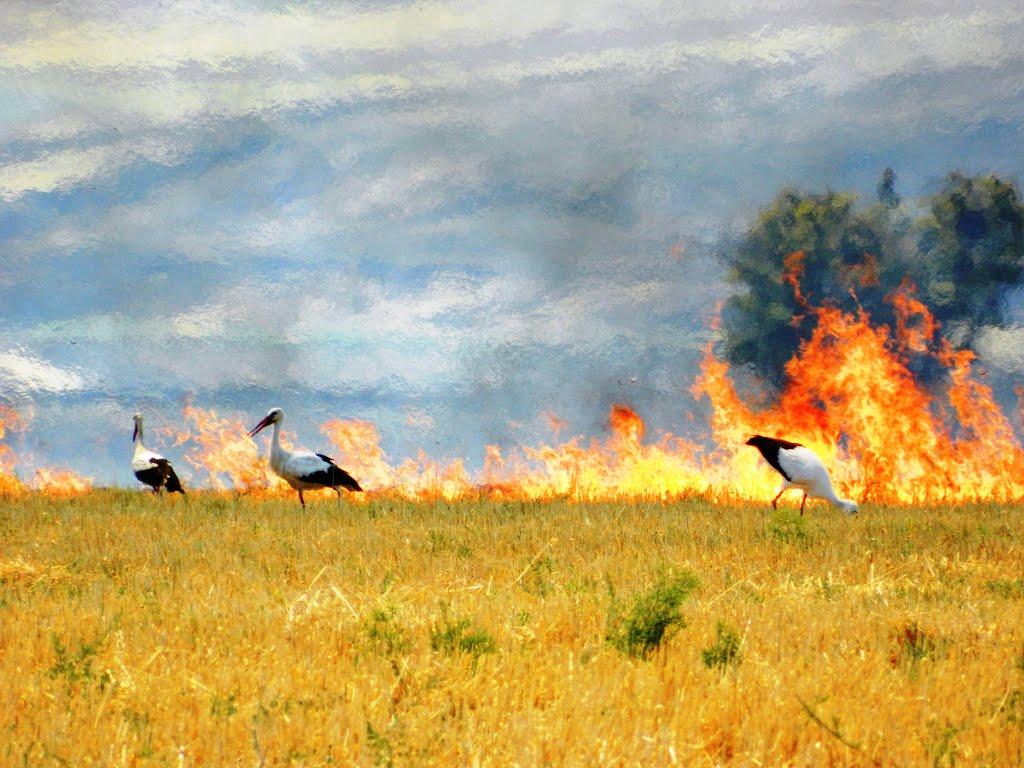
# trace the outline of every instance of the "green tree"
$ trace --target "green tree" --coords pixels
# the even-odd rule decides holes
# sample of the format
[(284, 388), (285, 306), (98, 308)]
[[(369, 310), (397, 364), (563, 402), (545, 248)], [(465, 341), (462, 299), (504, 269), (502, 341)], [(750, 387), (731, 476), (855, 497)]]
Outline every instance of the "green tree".
[[(909, 277), (943, 324), (945, 335), (958, 346), (970, 346), (980, 328), (1004, 321), (1006, 290), (1024, 282), (1024, 211), (1013, 184), (993, 176), (969, 177), (952, 172), (937, 193), (926, 200), (925, 213), (912, 222), (899, 200), (894, 172), (886, 168), (877, 187), (878, 203), (858, 211), (853, 194), (832, 192), (812, 194), (789, 188), (782, 190), (770, 206), (763, 210), (749, 230), (725, 252), (729, 279), (738, 289), (724, 306), (724, 349), (729, 362), (748, 368), (774, 389), (784, 382), (784, 365), (813, 331), (813, 320), (807, 317), (807, 306), (828, 302), (850, 312), (863, 306), (876, 322), (893, 324), (893, 310), (885, 298)], [(800, 265), (799, 296), (787, 279), (787, 257), (791, 271)], [(926, 376), (936, 369), (924, 363), (914, 369)]]
[(905, 271), (899, 260), (900, 240), (907, 223), (895, 208), (880, 204), (862, 212), (855, 211), (855, 196), (843, 193), (808, 194), (789, 187), (780, 192), (771, 206), (761, 212), (754, 225), (726, 256), (730, 281), (740, 289), (724, 305), (725, 351), (730, 362), (749, 367), (772, 387), (782, 384), (784, 365), (813, 330), (813, 323), (805, 317), (807, 310), (786, 278), (786, 258), (801, 252), (799, 285), (805, 301), (816, 305), (828, 300), (851, 311), (858, 302), (872, 313), (888, 316), (884, 298)]
[(901, 199), (895, 188), (896, 180), (896, 174), (892, 169), (887, 167), (884, 171), (882, 177), (877, 186), (877, 193), (880, 204), (887, 208), (892, 209), (899, 206)]
[(928, 200), (928, 213), (916, 225), (919, 234), (911, 261), (911, 270), (923, 298), (946, 328), (947, 336), (959, 346), (969, 346), (980, 329), (986, 325), (999, 325), (1005, 320), (1005, 289), (1020, 285), (1024, 277), (1024, 208), (1014, 185), (993, 175), (970, 177), (953, 172), (947, 178), (940, 191)]

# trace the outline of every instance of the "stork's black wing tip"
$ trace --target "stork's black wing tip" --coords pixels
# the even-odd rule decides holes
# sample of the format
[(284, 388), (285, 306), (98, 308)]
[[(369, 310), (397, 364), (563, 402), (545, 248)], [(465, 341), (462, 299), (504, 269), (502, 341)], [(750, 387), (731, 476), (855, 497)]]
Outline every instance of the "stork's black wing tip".
[(172, 467), (168, 463), (168, 471), (169, 469), (166, 485), (167, 492), (176, 492), (185, 495), (185, 491)]
[(340, 487), (352, 492), (362, 492), (362, 489), (358, 482), (345, 470), (337, 466), (332, 458), (323, 454), (317, 453), (316, 455), (322, 460), (329, 464), (330, 468), (326, 474), (328, 482), (323, 484), (333, 488)]
[(168, 460), (164, 458), (156, 459), (154, 458), (149, 461), (158, 467), (162, 476), (160, 484), (170, 493), (176, 492), (184, 495), (185, 492), (172, 466)]
[(363, 490), (356, 479), (343, 469), (334, 467), (333, 477), (335, 484), (352, 492), (361, 492)]

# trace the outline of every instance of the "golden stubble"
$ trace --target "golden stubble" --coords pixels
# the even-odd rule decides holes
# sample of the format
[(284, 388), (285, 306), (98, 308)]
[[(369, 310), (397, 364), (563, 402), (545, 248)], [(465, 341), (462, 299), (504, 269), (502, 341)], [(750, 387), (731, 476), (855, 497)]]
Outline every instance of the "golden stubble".
[[(161, 499), (142, 492), (97, 491), (64, 501), (32, 492), (0, 503), (0, 765), (772, 765), (1014, 765), (1020, 763), (1024, 735), (1024, 538), (1021, 507), (869, 508), (853, 519), (816, 505), (801, 523), (793, 511), (765, 517), (756, 505), (457, 501), (425, 504), (381, 497), (353, 507), (319, 499), (304, 514), (291, 499), (258, 500), (207, 493)], [(680, 608), (687, 622), (645, 660), (625, 656), (605, 641), (610, 611), (627, 611), (634, 595), (685, 569), (698, 574), (702, 585)], [(724, 621), (741, 639), (739, 663), (709, 669), (701, 659)], [(478, 646), (457, 639), (472, 633), (483, 639)]]

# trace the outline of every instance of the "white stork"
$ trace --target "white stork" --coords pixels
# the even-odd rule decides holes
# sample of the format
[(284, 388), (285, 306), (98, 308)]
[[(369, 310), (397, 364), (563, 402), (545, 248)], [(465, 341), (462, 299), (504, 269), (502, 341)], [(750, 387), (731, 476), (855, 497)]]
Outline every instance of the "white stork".
[(136, 478), (141, 482), (153, 488), (154, 492), (159, 493), (161, 487), (169, 492), (185, 493), (169, 461), (161, 455), (147, 449), (143, 444), (143, 418), (141, 413), (135, 413), (134, 418), (134, 430), (133, 437), (134, 447), (131, 463), (132, 470)]
[(813, 452), (801, 444), (771, 437), (756, 435), (747, 440), (746, 444), (757, 448), (768, 463), (784, 478), (778, 493), (772, 501), (772, 506), (775, 510), (779, 498), (787, 489), (795, 487), (804, 491), (799, 513), (803, 514), (807, 497), (824, 499), (851, 515), (857, 512), (860, 507), (852, 500), (840, 498), (833, 488), (829, 474), (820, 458)]
[(305, 508), (303, 490), (329, 488), (337, 493), (339, 506), (341, 494), (340, 487), (353, 492), (362, 490), (359, 484), (349, 473), (338, 467), (329, 456), (303, 451), (288, 451), (280, 445), (280, 426), (284, 417), (282, 408), (273, 408), (248, 434), (253, 437), (264, 428), (272, 424), (274, 428), (271, 446), (270, 465), (274, 472), (289, 483), (298, 492), (301, 505)]

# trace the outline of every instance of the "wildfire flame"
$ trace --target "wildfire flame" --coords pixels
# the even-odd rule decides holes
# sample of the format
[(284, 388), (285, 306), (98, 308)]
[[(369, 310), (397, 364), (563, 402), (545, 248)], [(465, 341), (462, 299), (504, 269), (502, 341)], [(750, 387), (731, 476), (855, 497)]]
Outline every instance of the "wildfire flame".
[[(415, 457), (392, 463), (384, 451), (376, 424), (363, 420), (328, 420), (320, 429), (335, 447), (329, 453), (371, 493), (393, 493), (410, 499), (455, 498), (488, 495), (502, 498), (587, 500), (700, 496), (716, 499), (767, 500), (774, 495), (779, 478), (744, 441), (756, 432), (799, 441), (818, 453), (830, 469), (838, 491), (857, 500), (900, 504), (1024, 499), (1024, 451), (989, 387), (975, 375), (973, 353), (954, 350), (939, 333), (939, 324), (907, 283), (888, 298), (895, 311), (895, 328), (873, 324), (866, 311), (845, 312), (833, 306), (815, 306), (800, 288), (804, 254), (798, 251), (785, 259), (784, 282), (791, 285), (805, 319), (815, 321), (812, 334), (786, 366), (787, 384), (775, 405), (757, 408), (744, 401), (732, 381), (728, 365), (707, 348), (699, 376), (690, 391), (711, 404), (709, 446), (702, 446), (665, 432), (653, 441), (641, 416), (624, 404), (611, 407), (604, 439), (558, 438), (568, 424), (551, 412), (542, 412), (552, 430), (552, 444), (522, 445), (507, 451), (487, 445), (482, 471), (471, 475), (461, 460), (438, 461), (421, 452)], [(265, 452), (247, 434), (246, 423), (188, 404), (175, 443), (189, 446), (183, 457), (200, 474), (196, 481), (213, 489), (275, 494), (292, 492), (269, 469)], [(947, 373), (944, 386), (936, 393), (915, 380), (909, 365), (913, 356), (926, 355)], [(40, 469), (34, 484), (41, 489), (87, 489), (88, 481), (68, 473)], [(25, 488), (13, 474), (14, 454), (0, 441), (0, 493), (19, 493)], [(0, 437), (18, 420), (15, 412), (0, 407)], [(868, 258), (856, 282), (873, 285), (874, 262)]]
[(287, 484), (272, 472), (265, 458), (261, 457), (257, 443), (247, 435), (248, 429), (242, 420), (220, 417), (215, 410), (206, 410), (187, 403), (183, 409), (183, 420), (180, 430), (173, 435), (175, 445), (191, 444), (184, 456), (187, 463), (202, 473), (198, 480), (217, 490), (232, 490), (248, 492), (283, 491), (288, 489)]
[[(12, 407), (0, 405), (0, 496), (15, 496), (23, 494), (29, 489), (14, 473), (18, 462), (13, 450), (3, 442), (8, 431), (20, 431), (26, 429), (27, 423)], [(88, 492), (92, 487), (91, 479), (80, 475), (68, 469), (50, 468), (36, 469), (32, 487), (47, 494), (59, 496), (71, 496)]]
[(57, 496), (72, 496), (86, 493), (92, 489), (92, 479), (78, 474), (68, 469), (41, 468), (36, 470), (35, 476), (32, 484), (35, 489)]
[(16, 495), (22, 491), (22, 484), (13, 473), (15, 462), (13, 451), (3, 441), (8, 430), (17, 428), (20, 423), (17, 413), (11, 408), (0, 404), (0, 495)]
[[(849, 314), (832, 307), (810, 308), (818, 321), (811, 338), (786, 366), (788, 384), (776, 406), (757, 412), (743, 405), (728, 376), (728, 368), (708, 351), (694, 393), (708, 396), (713, 407), (712, 436), (718, 446), (736, 446), (750, 433), (774, 434), (799, 440), (823, 457), (840, 489), (857, 500), (897, 503), (910, 503), (1024, 499), (1024, 453), (990, 388), (976, 379), (972, 370), (973, 352), (955, 351), (938, 334), (939, 325), (923, 303), (912, 296), (912, 286), (906, 285), (889, 298), (898, 317), (894, 336), (886, 326), (872, 326), (866, 313)], [(772, 490), (752, 453), (725, 448), (708, 468), (724, 467), (737, 494), (762, 498)], [(906, 363), (911, 352), (928, 353), (948, 372), (949, 381), (944, 398), (956, 418), (950, 418), (945, 402), (916, 382)]]

